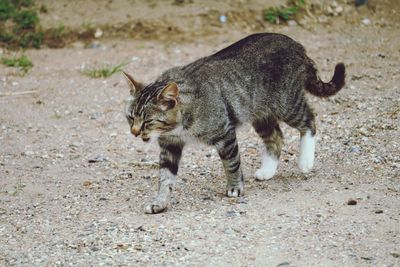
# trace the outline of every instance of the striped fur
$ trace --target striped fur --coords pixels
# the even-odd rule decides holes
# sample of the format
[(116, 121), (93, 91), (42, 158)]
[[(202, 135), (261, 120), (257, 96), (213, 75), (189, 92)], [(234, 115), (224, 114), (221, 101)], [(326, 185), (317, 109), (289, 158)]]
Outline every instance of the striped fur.
[(166, 209), (178, 169), (183, 147), (186, 141), (194, 139), (215, 147), (221, 159), (227, 178), (226, 194), (231, 197), (241, 196), (245, 190), (235, 127), (244, 123), (251, 123), (263, 141), (265, 150), (263, 156), (262, 167), (256, 173), (257, 179), (270, 179), (275, 173), (283, 141), (283, 136), (278, 122), (282, 121), (299, 130), (301, 139), (299, 168), (306, 173), (311, 169), (314, 161), (315, 133), (315, 116), (305, 97), (305, 90), (319, 97), (326, 97), (335, 94), (344, 86), (345, 76), (345, 66), (341, 63), (337, 65), (332, 80), (327, 83), (322, 82), (318, 77), (314, 62), (307, 56), (303, 47), (285, 35), (264, 33), (251, 35), (210, 56), (202, 58), (185, 66), (172, 68), (163, 73), (155, 82), (143, 87), (130, 76), (125, 74), (131, 89), (131, 99), (127, 102), (126, 114), (132, 133), (146, 141), (152, 136), (159, 136), (160, 154), (160, 186), (158, 195), (144, 210), (149, 213), (157, 213)]

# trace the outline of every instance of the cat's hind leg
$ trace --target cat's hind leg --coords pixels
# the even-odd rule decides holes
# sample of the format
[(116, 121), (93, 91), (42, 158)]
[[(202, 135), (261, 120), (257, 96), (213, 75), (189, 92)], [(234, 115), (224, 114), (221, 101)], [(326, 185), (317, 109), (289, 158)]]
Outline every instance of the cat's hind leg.
[(145, 205), (145, 213), (152, 214), (163, 212), (168, 206), (170, 200), (170, 196), (172, 192), (175, 185), (177, 172), (178, 172), (179, 163), (184, 145), (184, 142), (178, 137), (171, 136), (167, 137), (159, 137), (160, 155), (159, 185), (158, 194), (152, 201)]
[(253, 122), (253, 126), (257, 133), (262, 139), (264, 144), (264, 148), (262, 154), (262, 163), (260, 168), (256, 171), (254, 175), (257, 180), (267, 180), (272, 178), (275, 174), (277, 169), (283, 141), (283, 137), (282, 132), (276, 119), (272, 117), (267, 117), (267, 118), (256, 120), (258, 121)]
[(315, 152), (315, 137), (316, 131), (315, 120), (315, 116), (312, 110), (307, 103), (304, 97), (302, 97), (301, 102), (297, 105), (297, 109), (292, 111), (292, 113), (284, 120), (287, 124), (299, 130), (301, 136), (299, 149), (300, 151), (298, 165), (300, 169), (304, 174), (310, 172), (314, 164)]

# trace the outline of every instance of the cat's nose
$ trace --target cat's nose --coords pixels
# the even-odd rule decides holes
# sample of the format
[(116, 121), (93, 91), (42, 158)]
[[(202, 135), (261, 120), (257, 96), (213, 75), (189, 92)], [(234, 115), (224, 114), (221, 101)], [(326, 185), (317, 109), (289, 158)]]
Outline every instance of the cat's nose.
[(140, 135), (141, 130), (135, 127), (132, 127), (131, 129), (131, 133), (136, 136), (136, 137)]

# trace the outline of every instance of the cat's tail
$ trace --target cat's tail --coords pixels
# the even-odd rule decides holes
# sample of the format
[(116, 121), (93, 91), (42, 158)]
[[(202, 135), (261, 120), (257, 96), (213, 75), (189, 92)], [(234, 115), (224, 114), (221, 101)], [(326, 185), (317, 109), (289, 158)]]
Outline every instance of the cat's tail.
[(313, 71), (311, 71), (306, 81), (305, 87), (307, 91), (316, 96), (321, 97), (328, 97), (333, 95), (340, 91), (344, 87), (345, 83), (345, 67), (343, 63), (338, 63), (335, 68), (334, 74), (330, 82), (326, 83), (320, 80), (316, 73), (316, 70), (313, 66)]

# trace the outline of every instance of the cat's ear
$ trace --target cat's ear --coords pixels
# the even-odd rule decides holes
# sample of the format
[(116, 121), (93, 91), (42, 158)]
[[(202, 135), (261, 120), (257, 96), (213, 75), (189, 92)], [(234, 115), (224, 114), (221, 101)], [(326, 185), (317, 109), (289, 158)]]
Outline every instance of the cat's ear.
[(175, 107), (177, 103), (177, 99), (179, 95), (179, 91), (178, 87), (176, 83), (172, 82), (173, 83), (169, 83), (166, 87), (164, 87), (160, 93), (157, 98), (159, 104), (162, 110), (166, 111)]
[(129, 87), (130, 87), (130, 94), (133, 96), (136, 92), (140, 91), (143, 87), (143, 84), (139, 82), (135, 81), (133, 77), (127, 73), (123, 71), (122, 74), (123, 72), (124, 77), (125, 77)]

